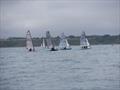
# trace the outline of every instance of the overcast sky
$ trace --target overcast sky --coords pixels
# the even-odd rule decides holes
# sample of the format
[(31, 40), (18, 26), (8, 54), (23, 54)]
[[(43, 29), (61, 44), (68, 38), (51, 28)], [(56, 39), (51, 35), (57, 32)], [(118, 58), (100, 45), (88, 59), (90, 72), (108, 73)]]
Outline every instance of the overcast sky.
[(109, 34), (114, 35), (119, 34), (120, 26), (119, 27), (120, 21), (120, 0), (0, 0), (0, 37), (12, 37), (14, 36), (25, 37), (26, 33), (27, 30), (30, 29), (32, 36), (37, 37), (45, 36), (45, 31), (49, 30), (53, 36), (56, 36), (63, 32), (67, 35), (80, 35), (81, 31), (85, 31), (87, 35), (93, 35), (97, 34), (98, 35)]

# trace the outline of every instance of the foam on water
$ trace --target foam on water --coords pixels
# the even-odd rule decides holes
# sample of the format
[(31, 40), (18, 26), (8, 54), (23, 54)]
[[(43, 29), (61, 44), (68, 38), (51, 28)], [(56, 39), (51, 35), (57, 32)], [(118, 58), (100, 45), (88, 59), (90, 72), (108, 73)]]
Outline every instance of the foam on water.
[(98, 45), (96, 46), (92, 46), (92, 49), (84, 50), (80, 50), (80, 47), (76, 46), (73, 46), (71, 50), (64, 51), (64, 50), (53, 52), (37, 47), (35, 52), (27, 52), (25, 48), (0, 48), (0, 90), (120, 90), (120, 76), (119, 72), (120, 68), (120, 46), (118, 45), (113, 45), (115, 46), (109, 45)]

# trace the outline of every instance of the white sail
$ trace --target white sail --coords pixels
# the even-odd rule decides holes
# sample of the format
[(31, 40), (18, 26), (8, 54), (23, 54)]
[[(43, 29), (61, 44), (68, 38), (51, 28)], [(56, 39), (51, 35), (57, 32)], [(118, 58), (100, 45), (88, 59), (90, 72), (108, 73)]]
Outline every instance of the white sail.
[(82, 32), (80, 39), (80, 44), (81, 48), (86, 48), (84, 49), (89, 48), (90, 48), (90, 45), (88, 39), (87, 40), (85, 32)]
[(66, 40), (66, 47), (68, 47), (69, 49), (70, 46), (67, 39)]
[(59, 48), (62, 49), (66, 49), (70, 48), (70, 46), (65, 35), (64, 34), (63, 32), (60, 37), (60, 41)]
[(59, 50), (55, 48), (55, 46), (53, 42), (49, 31), (47, 31), (46, 34), (47, 48), (51, 50), (49, 51), (57, 51)]
[(46, 46), (45, 47), (45, 42), (44, 37), (42, 41), (41, 47), (45, 48)]
[(86, 37), (86, 42), (87, 46), (91, 46), (90, 45), (87, 38)]
[(46, 33), (46, 35), (47, 47), (48, 48), (52, 48), (53, 46), (53, 45), (50, 33), (48, 30)]
[(26, 36), (26, 48), (30, 51), (34, 51), (34, 46), (33, 46), (31, 34), (29, 30), (28, 29)]

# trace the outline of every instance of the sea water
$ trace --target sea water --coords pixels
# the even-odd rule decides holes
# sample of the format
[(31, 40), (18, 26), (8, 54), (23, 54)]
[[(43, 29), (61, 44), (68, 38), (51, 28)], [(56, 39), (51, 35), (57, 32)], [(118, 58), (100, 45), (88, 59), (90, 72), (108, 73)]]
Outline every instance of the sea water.
[(24, 48), (26, 47), (18, 48), (0, 48), (0, 90), (120, 90), (120, 45), (95, 45), (90, 49), (84, 50), (80, 50), (80, 46), (72, 46), (72, 50), (61, 50), (53, 52), (52, 52), (46, 49), (38, 47), (34, 48), (37, 50), (34, 52), (29, 52)]

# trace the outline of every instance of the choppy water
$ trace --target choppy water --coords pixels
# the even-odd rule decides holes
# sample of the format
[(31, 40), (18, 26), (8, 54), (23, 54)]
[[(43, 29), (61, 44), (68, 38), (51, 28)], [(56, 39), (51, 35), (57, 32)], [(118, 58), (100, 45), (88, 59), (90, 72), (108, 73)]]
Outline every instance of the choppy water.
[(92, 49), (84, 50), (80, 50), (79, 46), (74, 46), (72, 50), (51, 52), (37, 47), (35, 52), (27, 52), (25, 48), (0, 48), (0, 90), (120, 90), (120, 61), (120, 46), (118, 45), (113, 45), (115, 46), (109, 45), (99, 45), (95, 46), (92, 46)]

